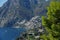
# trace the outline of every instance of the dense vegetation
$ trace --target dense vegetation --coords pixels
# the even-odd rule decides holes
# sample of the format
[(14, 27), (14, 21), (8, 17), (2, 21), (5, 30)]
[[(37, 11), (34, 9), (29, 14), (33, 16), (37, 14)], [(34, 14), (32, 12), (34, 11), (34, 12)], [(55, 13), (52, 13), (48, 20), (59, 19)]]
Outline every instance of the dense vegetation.
[(60, 2), (54, 1), (50, 3), (50, 6), (46, 9), (48, 10), (47, 14), (47, 18), (43, 17), (42, 18), (42, 24), (45, 28), (47, 32), (44, 33), (46, 34), (41, 35), (41, 38), (44, 40), (60, 40)]

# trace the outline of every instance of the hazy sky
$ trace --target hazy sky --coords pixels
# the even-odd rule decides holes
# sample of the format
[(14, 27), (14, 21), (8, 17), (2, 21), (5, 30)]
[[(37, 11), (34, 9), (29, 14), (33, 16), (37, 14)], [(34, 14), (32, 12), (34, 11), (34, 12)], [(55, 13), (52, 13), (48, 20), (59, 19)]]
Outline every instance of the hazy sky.
[[(8, 0), (0, 0), (0, 8), (4, 3)], [(49, 0), (45, 0), (47, 1)]]
[(3, 4), (4, 3), (8, 0), (0, 0), (0, 8)]

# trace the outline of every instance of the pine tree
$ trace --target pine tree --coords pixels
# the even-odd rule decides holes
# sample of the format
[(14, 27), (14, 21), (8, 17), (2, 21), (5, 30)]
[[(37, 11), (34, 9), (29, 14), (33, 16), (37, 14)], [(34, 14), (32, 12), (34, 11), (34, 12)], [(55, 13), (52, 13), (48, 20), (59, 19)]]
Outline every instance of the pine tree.
[(47, 17), (44, 17), (43, 15), (42, 20), (42, 25), (43, 25), (47, 32), (46, 32), (42, 35), (40, 37), (41, 39), (46, 40), (60, 40), (60, 2), (56, 1), (52, 1), (49, 6), (48, 8), (47, 6), (47, 11), (48, 9), (47, 13)]

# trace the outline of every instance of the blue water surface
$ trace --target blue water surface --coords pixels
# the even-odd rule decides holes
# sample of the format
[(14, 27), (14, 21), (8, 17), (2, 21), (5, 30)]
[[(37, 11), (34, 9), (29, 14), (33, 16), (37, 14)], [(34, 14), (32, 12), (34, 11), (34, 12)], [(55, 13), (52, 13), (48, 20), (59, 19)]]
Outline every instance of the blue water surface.
[(22, 32), (25, 32), (25, 29), (23, 28), (0, 28), (0, 40), (14, 40), (18, 37), (19, 37)]

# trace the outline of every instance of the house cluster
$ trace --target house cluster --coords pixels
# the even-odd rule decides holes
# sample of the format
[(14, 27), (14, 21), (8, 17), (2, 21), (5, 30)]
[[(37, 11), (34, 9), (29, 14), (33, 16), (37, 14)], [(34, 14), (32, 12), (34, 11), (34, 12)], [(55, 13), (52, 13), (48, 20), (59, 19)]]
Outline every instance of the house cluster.
[(43, 40), (41, 39), (40, 39), (40, 35), (44, 33), (44, 29), (42, 29), (39, 27), (37, 28), (31, 29), (26, 32), (21, 33), (23, 34), (16, 40), (31, 40), (29, 39), (34, 40)]

